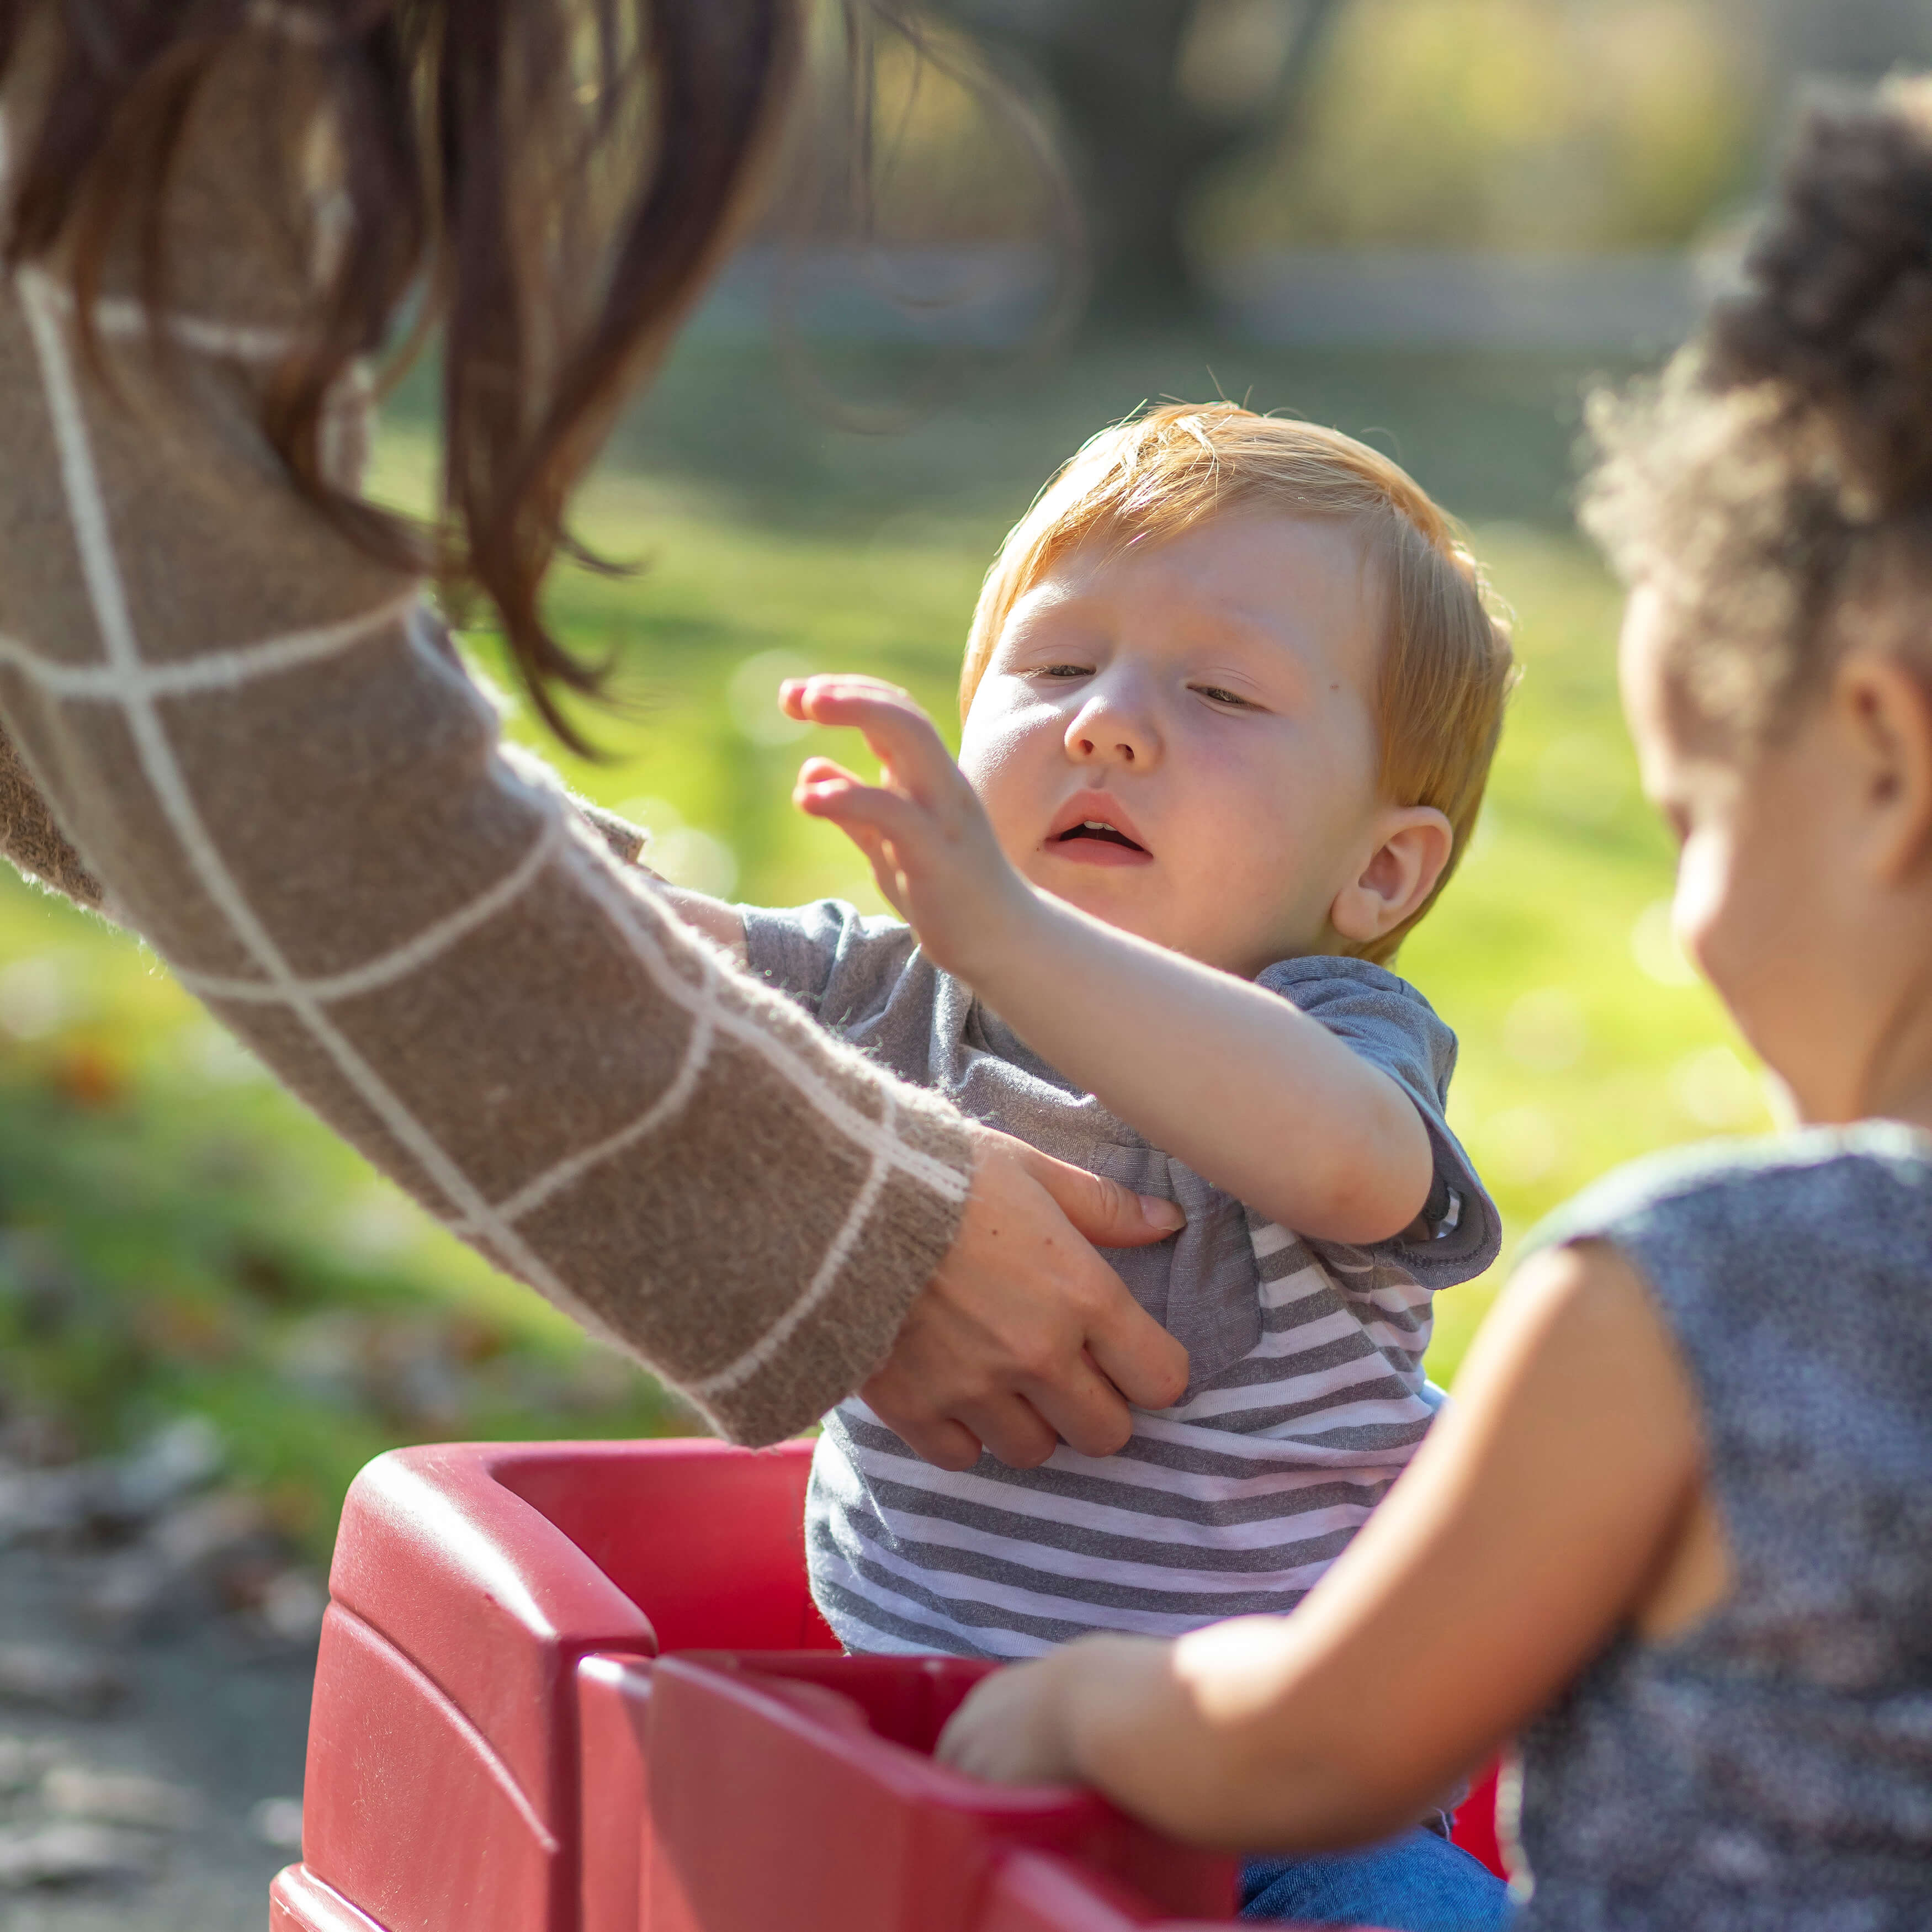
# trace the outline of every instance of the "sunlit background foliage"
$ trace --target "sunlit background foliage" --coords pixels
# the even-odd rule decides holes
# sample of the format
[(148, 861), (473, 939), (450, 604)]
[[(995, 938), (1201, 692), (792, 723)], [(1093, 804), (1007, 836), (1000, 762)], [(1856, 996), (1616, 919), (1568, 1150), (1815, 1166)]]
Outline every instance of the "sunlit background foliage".
[[(1513, 1245), (1540, 1214), (1606, 1167), (1654, 1147), (1767, 1124), (1758, 1071), (1671, 943), (1668, 842), (1641, 799), (1614, 698), (1615, 590), (1568, 526), (1579, 398), (1588, 380), (1634, 367), (1632, 348), (1269, 346), (1232, 331), (1198, 290), (1179, 314), (1097, 307), (1055, 347), (996, 344), (970, 365), (910, 344), (746, 328), (742, 306), (714, 310), (620, 434), (582, 520), (592, 543), (644, 566), (632, 577), (562, 576), (555, 608), (574, 640), (615, 655), (626, 711), (584, 721), (610, 757), (566, 766), (572, 784), (650, 826), (660, 868), (706, 890), (771, 904), (831, 893), (878, 904), (851, 850), (786, 803), (796, 762), (822, 744), (778, 718), (770, 700), (781, 676), (813, 668), (860, 668), (904, 681), (950, 723), (956, 658), (980, 572), (1035, 488), (1082, 436), (1151, 396), (1228, 394), (1334, 423), (1390, 449), (1467, 520), (1516, 620), (1525, 670), (1481, 826), (1458, 880), (1401, 962), (1462, 1040), (1452, 1115), (1502, 1202)], [(85, 1445), (113, 1444), (182, 1410), (213, 1417), (242, 1474), (319, 1550), (353, 1469), (388, 1443), (442, 1436), (644, 1432), (688, 1426), (654, 1387), (456, 1246), (283, 1095), (132, 940), (9, 879), (0, 885), (0, 1426)], [(1877, 0), (1832, 10), (1781, 0), (1341, 0), (1293, 90), (1268, 71), (1296, 25), (1290, 0), (1176, 0), (1170, 90), (1197, 117), (1260, 117), (1186, 200), (1181, 245), (1205, 273), (1266, 248), (1672, 251), (1720, 236), (1749, 200), (1796, 68), (1815, 64), (1825, 27), (1886, 13)], [(888, 46), (880, 58), (881, 233), (948, 243), (1037, 237), (1050, 196), (968, 84)], [(377, 482), (394, 500), (427, 503), (434, 434), (422, 375), (389, 409)], [(958, 0), (946, 32), (977, 25), (1021, 97), (1070, 145), (1081, 130), (991, 0)], [(1449, 1381), (1502, 1270), (1442, 1298), (1435, 1372)], [(825, 398), (890, 400), (897, 434), (862, 434)]]

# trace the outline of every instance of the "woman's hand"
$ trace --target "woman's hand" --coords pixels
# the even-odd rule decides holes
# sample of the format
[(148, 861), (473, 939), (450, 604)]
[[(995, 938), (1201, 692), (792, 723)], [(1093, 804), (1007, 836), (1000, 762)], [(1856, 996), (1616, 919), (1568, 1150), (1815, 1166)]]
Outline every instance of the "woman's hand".
[(942, 968), (971, 983), (974, 958), (1012, 956), (1018, 929), (1036, 903), (1034, 891), (1002, 853), (982, 806), (924, 711), (905, 691), (870, 676), (831, 675), (785, 682), (779, 700), (790, 716), (819, 724), (857, 728), (883, 767), (880, 784), (870, 785), (832, 760), (814, 757), (801, 767), (793, 799), (801, 810), (838, 825), (867, 856), (882, 894), (915, 930), (928, 954)]
[(1179, 1208), (1054, 1160), (1003, 1134), (982, 1129), (980, 1157), (958, 1233), (941, 1267), (912, 1306), (887, 1362), (860, 1391), (874, 1413), (928, 1462), (956, 1471), (970, 1467), (985, 1449), (1012, 1467), (1034, 1467), (1050, 1456), (1060, 1437), (1082, 1454), (1100, 1457), (1119, 1450), (1132, 1432), (1128, 1404), (1158, 1409), (1180, 1400), (1189, 1372), (1186, 1350), (1138, 1306), (1093, 1246), (1141, 1246), (1169, 1237), (1184, 1223)]

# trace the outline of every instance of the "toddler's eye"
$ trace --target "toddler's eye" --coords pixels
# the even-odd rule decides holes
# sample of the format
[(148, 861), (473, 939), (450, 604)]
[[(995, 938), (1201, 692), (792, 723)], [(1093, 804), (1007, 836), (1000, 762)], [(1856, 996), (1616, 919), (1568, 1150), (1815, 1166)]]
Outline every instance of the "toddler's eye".
[(1250, 700), (1222, 687), (1198, 685), (1190, 688), (1197, 694), (1216, 704), (1243, 709), (1257, 709)]
[(1066, 680), (1086, 676), (1091, 674), (1091, 666), (1076, 663), (1056, 663), (1039, 667), (1030, 674), (1043, 678)]

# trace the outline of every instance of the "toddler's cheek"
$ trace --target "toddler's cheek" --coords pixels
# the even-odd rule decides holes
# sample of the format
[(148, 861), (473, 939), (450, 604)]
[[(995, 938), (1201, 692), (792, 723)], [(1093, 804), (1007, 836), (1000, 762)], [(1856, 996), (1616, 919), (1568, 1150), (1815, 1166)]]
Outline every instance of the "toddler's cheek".
[(962, 743), (959, 766), (982, 802), (1010, 859), (1018, 862), (1018, 840), (1030, 848), (1043, 832), (1057, 800), (1047, 799), (1042, 758), (1027, 731), (1017, 728), (970, 733)]
[(1039, 706), (1018, 710), (982, 701), (976, 703), (963, 728), (958, 761), (962, 771), (991, 807), (992, 791), (1012, 783), (1018, 766), (1039, 755), (1034, 742), (1046, 732), (1058, 738), (1052, 718), (1040, 716)]

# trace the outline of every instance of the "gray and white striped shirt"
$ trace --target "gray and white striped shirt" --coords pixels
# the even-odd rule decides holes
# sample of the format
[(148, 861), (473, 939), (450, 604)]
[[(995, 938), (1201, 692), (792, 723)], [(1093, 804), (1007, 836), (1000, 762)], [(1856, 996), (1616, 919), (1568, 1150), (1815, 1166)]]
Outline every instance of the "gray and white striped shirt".
[(1259, 978), (1395, 1078), (1415, 1101), (1436, 1150), (1436, 1180), (1420, 1226), (1371, 1249), (1306, 1241), (1245, 1209), (1060, 1078), (959, 982), (931, 965), (906, 926), (824, 901), (787, 912), (745, 909), (750, 966), (898, 1073), (1048, 1153), (1184, 1206), (1189, 1226), (1170, 1243), (1107, 1254), (1138, 1300), (1190, 1348), (1191, 1384), (1174, 1408), (1136, 1413), (1133, 1438), (1117, 1456), (1094, 1460), (1061, 1445), (1042, 1467), (1013, 1471), (988, 1457), (958, 1474), (924, 1464), (856, 1397), (826, 1417), (808, 1502), (808, 1557), (818, 1605), (848, 1649), (1021, 1658), (1097, 1628), (1172, 1636), (1222, 1616), (1292, 1608), (1338, 1555), (1414, 1453), (1442, 1399), (1423, 1372), (1433, 1291), (1480, 1273), (1499, 1246), (1498, 1214), (1442, 1117), (1456, 1042), (1421, 996), (1393, 974), (1359, 960), (1328, 957), (1284, 960)]

